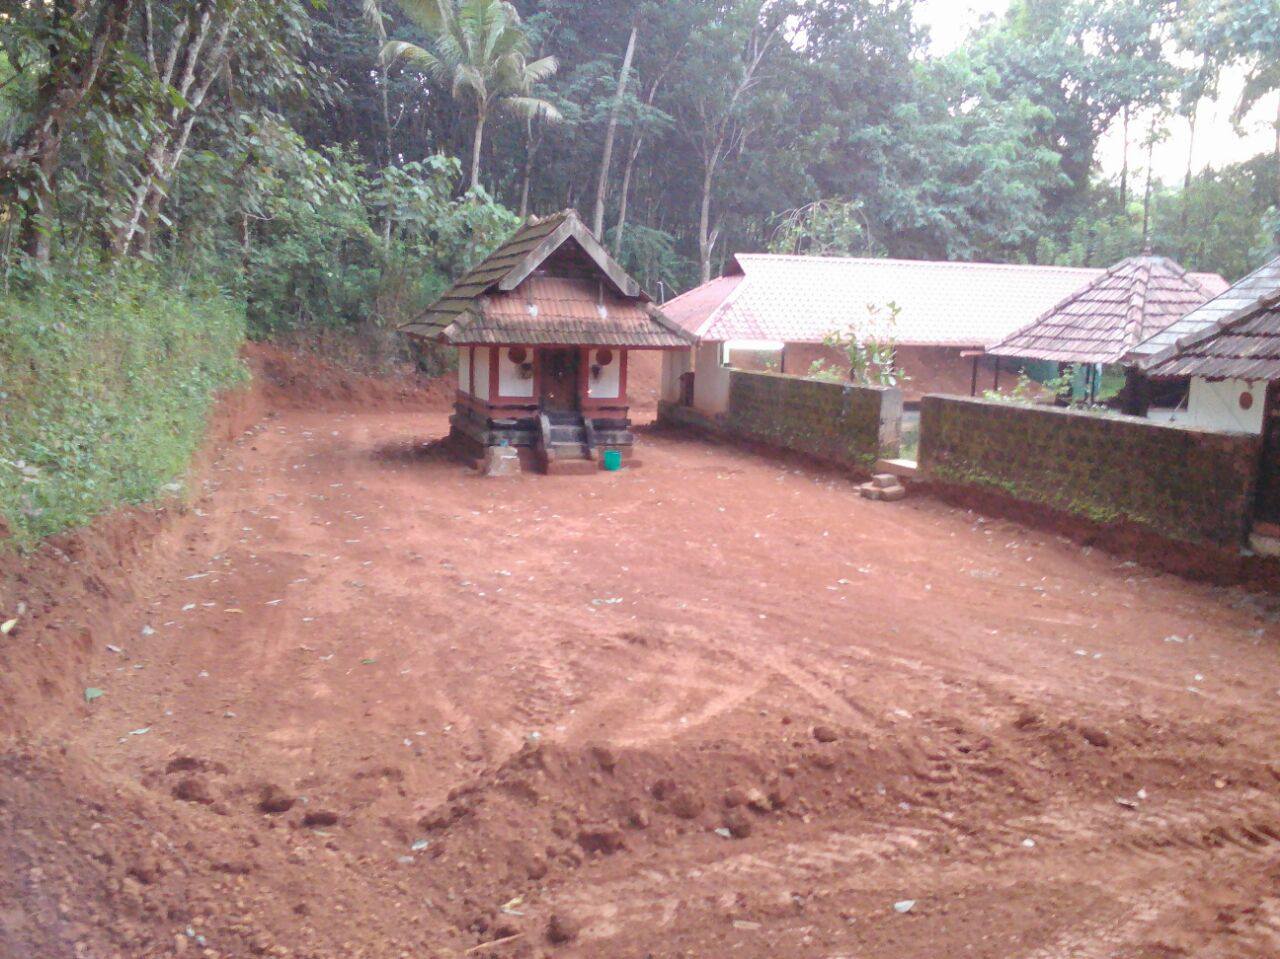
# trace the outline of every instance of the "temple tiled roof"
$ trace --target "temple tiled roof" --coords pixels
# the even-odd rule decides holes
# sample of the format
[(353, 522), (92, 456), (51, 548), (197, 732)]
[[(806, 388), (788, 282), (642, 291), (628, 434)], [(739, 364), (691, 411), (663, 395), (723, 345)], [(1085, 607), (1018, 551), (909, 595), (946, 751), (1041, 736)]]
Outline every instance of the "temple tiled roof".
[(623, 348), (672, 348), (689, 346), (693, 339), (659, 309), (598, 243), (573, 210), (542, 219), (529, 219), (508, 241), (458, 281), (417, 320), (401, 328), (406, 335), (458, 345), (512, 344), (609, 346)]

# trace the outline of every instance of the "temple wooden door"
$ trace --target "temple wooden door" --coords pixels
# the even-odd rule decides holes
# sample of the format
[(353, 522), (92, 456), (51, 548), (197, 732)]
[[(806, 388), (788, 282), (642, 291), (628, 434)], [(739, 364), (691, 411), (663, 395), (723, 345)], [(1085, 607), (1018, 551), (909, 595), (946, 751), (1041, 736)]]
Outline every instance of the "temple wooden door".
[(543, 349), (541, 357), (541, 408), (547, 411), (570, 411), (579, 409), (579, 350), (574, 348)]
[[(1256, 521), (1280, 532), (1280, 383), (1273, 382), (1268, 385), (1262, 428), (1263, 445), (1255, 510)], [(1267, 535), (1276, 535), (1269, 531)]]

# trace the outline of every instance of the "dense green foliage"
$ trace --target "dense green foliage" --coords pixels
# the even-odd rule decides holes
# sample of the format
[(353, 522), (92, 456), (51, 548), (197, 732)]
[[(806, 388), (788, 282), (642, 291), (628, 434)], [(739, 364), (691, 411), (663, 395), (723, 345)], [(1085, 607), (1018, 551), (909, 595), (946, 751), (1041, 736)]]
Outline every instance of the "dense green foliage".
[[(0, 26), (0, 247), (5, 287), (40, 285), (68, 268), (75, 272), (109, 269), (122, 260), (145, 259), (180, 277), (208, 277), (245, 298), (252, 334), (264, 335), (298, 327), (394, 326), (424, 306), (447, 281), (503, 238), (517, 220), (479, 188), (461, 195), (462, 169), (453, 157), (430, 151), (392, 163), (369, 163), (356, 144), (335, 137), (304, 139), (297, 128), (322, 115), (332, 126), (334, 105), (348, 95), (346, 80), (316, 61), (320, 42), (339, 40), (317, 21), (328, 7), (308, 0), (77, 0), (30, 4)], [(376, 68), (380, 43), (364, 22), (349, 9), (367, 70)], [(100, 63), (93, 58), (95, 39), (106, 37)], [(59, 109), (67, 96), (77, 105)]]
[(201, 285), (180, 287), (148, 270), (127, 272), (111, 279), (60, 280), (34, 292), (0, 297), (0, 481), (0, 515), (17, 543), (25, 544), (70, 525), (83, 523), (113, 504), (145, 501), (181, 479), (192, 453), (203, 436), (213, 395), (245, 375), (237, 354), (244, 335), (244, 309), (231, 298)]
[[(1237, 167), (1201, 171), (1191, 153), (1179, 184), (1152, 177), (1150, 148), (1176, 126), (1191, 131), (1229, 69), (1247, 81), (1236, 111), (1240, 123), (1265, 121), (1280, 88), (1280, 0), (1012, 0), (1007, 14), (979, 21), (958, 50), (934, 56), (912, 0), (175, 0), (38, 0), (0, 20), (0, 253), (9, 272), (132, 255), (212, 271), (249, 298), (252, 325), (389, 323), (416, 308), (458, 264), (454, 242), (415, 235), (415, 193), (467, 206), (474, 252), (497, 242), (510, 222), (499, 209), (543, 213), (577, 205), (647, 286), (679, 289), (718, 270), (733, 251), (778, 247), (897, 256), (1105, 264), (1150, 242), (1194, 268), (1239, 274), (1274, 242), (1280, 174), (1280, 127), (1276, 153)], [(1117, 176), (1101, 177), (1097, 155), (1103, 136), (1123, 130), (1127, 161)], [(405, 265), (416, 258), (421, 284), (405, 287)], [(826, 235), (806, 234), (814, 210), (842, 213), (812, 220)], [(441, 167), (445, 157), (469, 157), (468, 169)]]
[[(31, 0), (0, 11), (0, 290), (9, 324), (0, 336), (9, 380), (39, 353), (42, 377), (5, 383), (4, 511), (25, 537), (82, 519), (114, 498), (139, 499), (177, 473), (209, 391), (221, 381), (240, 314), (252, 335), (344, 335), (379, 346), (381, 362), (404, 358), (393, 330), (509, 233), (520, 216), (577, 206), (631, 271), (661, 297), (718, 272), (734, 251), (759, 250), (1106, 265), (1149, 244), (1191, 268), (1241, 276), (1273, 249), (1280, 222), (1280, 113), (1275, 150), (1228, 168), (1200, 170), (1192, 153), (1177, 184), (1153, 176), (1153, 149), (1175, 126), (1194, 133), (1202, 106), (1218, 98), (1226, 70), (1245, 77), (1237, 123), (1269, 122), (1280, 91), (1280, 0), (1011, 0), (1006, 14), (978, 21), (955, 52), (935, 55), (911, 0)], [(1125, 161), (1118, 175), (1103, 175), (1098, 145), (1122, 130)], [(128, 338), (136, 360), (116, 370), (96, 349), (113, 335)]]

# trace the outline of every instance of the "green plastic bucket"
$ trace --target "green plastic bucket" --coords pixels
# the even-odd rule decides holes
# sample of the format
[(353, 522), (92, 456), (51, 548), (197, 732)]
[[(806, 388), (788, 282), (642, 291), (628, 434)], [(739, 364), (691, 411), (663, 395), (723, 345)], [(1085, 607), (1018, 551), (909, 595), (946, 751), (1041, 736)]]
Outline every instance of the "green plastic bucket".
[(621, 469), (622, 465), (622, 454), (620, 450), (610, 449), (603, 452), (603, 462), (605, 470), (610, 471), (617, 471)]

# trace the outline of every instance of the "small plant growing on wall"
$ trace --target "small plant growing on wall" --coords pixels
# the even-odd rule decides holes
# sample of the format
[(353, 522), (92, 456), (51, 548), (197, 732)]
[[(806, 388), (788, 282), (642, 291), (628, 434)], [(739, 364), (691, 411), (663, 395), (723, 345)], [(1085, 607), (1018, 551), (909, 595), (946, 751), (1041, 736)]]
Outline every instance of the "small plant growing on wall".
[[(1038, 393), (1036, 382), (1025, 372), (1020, 372), (1013, 390), (1005, 391), (990, 389), (983, 392), (983, 399), (1031, 405), (1036, 403)], [(1044, 386), (1047, 390), (1054, 390), (1054, 386), (1047, 382)]]
[[(898, 387), (910, 380), (896, 362), (896, 324), (902, 308), (892, 301), (885, 305), (867, 304), (867, 315), (864, 320), (852, 322), (842, 330), (833, 331), (823, 340), (826, 346), (840, 350), (847, 358), (849, 370), (847, 380), (865, 386)], [(830, 381), (842, 381), (846, 379), (842, 371), (820, 360), (811, 365), (808, 376)]]

